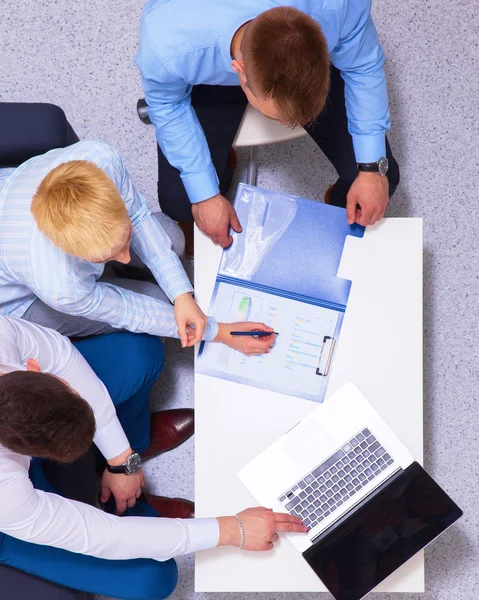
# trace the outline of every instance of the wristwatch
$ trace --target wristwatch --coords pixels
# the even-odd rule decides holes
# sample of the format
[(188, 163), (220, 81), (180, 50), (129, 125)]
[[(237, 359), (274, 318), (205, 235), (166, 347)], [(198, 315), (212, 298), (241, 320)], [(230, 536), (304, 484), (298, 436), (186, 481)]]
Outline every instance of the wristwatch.
[(106, 467), (109, 472), (115, 474), (123, 474), (128, 475), (137, 473), (142, 467), (142, 463), (141, 456), (137, 452), (133, 452), (128, 458), (126, 462), (119, 466), (112, 466), (107, 463)]
[(389, 165), (389, 161), (386, 157), (382, 157), (379, 161), (371, 163), (358, 163), (358, 170), (364, 172), (372, 172), (377, 173), (383, 176), (387, 173)]

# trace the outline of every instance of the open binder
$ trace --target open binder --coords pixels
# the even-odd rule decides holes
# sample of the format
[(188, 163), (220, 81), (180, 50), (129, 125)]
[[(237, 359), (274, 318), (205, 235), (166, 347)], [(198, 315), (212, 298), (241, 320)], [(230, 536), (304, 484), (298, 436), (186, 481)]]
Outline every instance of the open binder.
[(250, 321), (263, 322), (279, 333), (274, 347), (270, 353), (258, 356), (246, 356), (220, 344), (202, 343), (197, 358), (196, 371), (202, 373), (315, 401), (323, 402), (352, 282), (337, 277), (346, 236), (362, 237), (365, 229), (358, 225), (347, 225), (345, 210), (309, 200), (270, 191), (240, 183), (234, 205), (244, 230), (240, 234), (232, 232), (233, 244), (223, 252), (210, 306), (209, 313), (221, 322)]

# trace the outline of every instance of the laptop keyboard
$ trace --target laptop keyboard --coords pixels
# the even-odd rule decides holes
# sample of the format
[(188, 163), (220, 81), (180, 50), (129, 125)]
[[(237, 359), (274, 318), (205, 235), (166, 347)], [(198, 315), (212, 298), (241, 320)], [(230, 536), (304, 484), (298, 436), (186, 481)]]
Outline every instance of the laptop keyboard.
[(369, 430), (366, 428), (353, 437), (329, 458), (314, 469), (281, 496), (279, 500), (288, 512), (301, 518), (303, 522), (310, 530), (335, 511), (346, 501), (354, 496), (366, 485), (377, 477), (389, 466), (395, 461)]

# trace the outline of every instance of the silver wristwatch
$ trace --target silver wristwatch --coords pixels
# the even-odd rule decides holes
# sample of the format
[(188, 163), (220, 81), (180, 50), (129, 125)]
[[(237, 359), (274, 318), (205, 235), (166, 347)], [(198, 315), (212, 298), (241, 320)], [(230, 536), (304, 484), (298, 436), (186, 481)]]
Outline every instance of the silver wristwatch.
[(142, 465), (142, 461), (141, 457), (137, 452), (133, 452), (128, 458), (125, 463), (119, 466), (112, 466), (107, 463), (107, 470), (112, 473), (117, 474), (122, 474), (129, 475), (137, 473), (141, 469)]
[(364, 172), (373, 172), (383, 176), (387, 174), (389, 166), (389, 162), (387, 158), (383, 157), (376, 162), (370, 163), (358, 163), (358, 170)]

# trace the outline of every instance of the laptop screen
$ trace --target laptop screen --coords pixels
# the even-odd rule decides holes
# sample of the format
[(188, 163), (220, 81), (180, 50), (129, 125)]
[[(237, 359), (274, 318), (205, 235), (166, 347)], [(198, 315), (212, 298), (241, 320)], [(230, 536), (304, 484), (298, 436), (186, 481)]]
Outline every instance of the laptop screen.
[(462, 515), (462, 511), (417, 463), (413, 464), (379, 491), (330, 532), (323, 535), (302, 555), (337, 600), (359, 600), (446, 529)]

